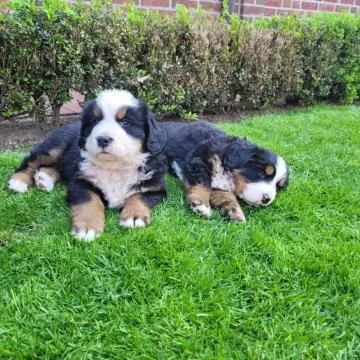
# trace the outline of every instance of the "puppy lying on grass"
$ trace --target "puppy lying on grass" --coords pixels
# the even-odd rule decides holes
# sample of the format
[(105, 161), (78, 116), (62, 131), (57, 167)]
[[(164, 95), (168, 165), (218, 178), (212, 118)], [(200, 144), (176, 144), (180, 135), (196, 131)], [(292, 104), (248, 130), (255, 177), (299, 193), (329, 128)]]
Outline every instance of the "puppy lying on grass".
[(212, 207), (222, 209), (231, 220), (245, 222), (245, 216), (235, 196), (250, 204), (258, 206), (268, 206), (273, 202), (278, 191), (286, 187), (289, 180), (289, 169), (282, 157), (240, 138), (228, 135), (205, 121), (199, 121), (194, 123), (184, 123), (166, 122), (160, 125), (167, 135), (167, 140), (164, 150), (170, 166), (177, 176), (184, 184), (186, 195), (186, 202), (194, 212), (204, 216), (210, 216)]

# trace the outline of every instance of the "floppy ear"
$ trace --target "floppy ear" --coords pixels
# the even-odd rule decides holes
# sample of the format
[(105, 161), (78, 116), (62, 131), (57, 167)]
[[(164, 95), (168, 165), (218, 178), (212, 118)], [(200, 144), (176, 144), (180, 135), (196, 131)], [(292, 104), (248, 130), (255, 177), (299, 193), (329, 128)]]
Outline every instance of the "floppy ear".
[(147, 149), (151, 154), (155, 154), (160, 153), (163, 149), (165, 145), (166, 141), (166, 135), (165, 131), (161, 128), (160, 127), (156, 121), (155, 118), (154, 114), (150, 111), (148, 111), (147, 116), (147, 123), (148, 129), (147, 140), (147, 144), (146, 142)]
[(225, 168), (230, 169), (238, 169), (244, 167), (249, 160), (253, 156), (254, 152), (252, 148), (249, 144), (245, 142), (235, 142), (229, 145), (226, 149), (224, 156), (223, 161)]
[(288, 166), (286, 166), (286, 176), (277, 183), (277, 190), (279, 191), (285, 189), (287, 186), (288, 188), (289, 183), (290, 171)]

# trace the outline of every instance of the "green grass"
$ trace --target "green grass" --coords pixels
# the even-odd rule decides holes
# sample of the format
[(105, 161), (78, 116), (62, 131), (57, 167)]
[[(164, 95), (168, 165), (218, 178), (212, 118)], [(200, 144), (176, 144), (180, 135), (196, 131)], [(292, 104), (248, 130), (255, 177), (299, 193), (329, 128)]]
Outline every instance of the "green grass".
[(52, 194), (44, 194), (34, 189), (25, 194), (10, 194), (7, 190), (7, 178), (20, 161), (22, 153), (0, 153), (0, 358), (17, 359), (221, 359), (355, 359), (360, 357), (360, 212), (359, 208), (360, 158), (360, 107), (338, 107), (321, 105), (306, 110), (259, 117), (239, 124), (220, 124), (228, 133), (244, 136), (283, 155), (291, 166), (291, 184), (269, 208), (259, 209), (244, 205), (247, 224), (227, 223), (216, 211), (209, 220), (198, 217), (185, 207), (179, 182), (169, 176), (169, 196), (166, 202), (156, 208), (150, 228), (125, 230), (118, 227), (118, 211), (107, 211), (105, 235), (91, 243), (76, 242), (68, 233), (70, 226), (64, 188), (58, 186)]

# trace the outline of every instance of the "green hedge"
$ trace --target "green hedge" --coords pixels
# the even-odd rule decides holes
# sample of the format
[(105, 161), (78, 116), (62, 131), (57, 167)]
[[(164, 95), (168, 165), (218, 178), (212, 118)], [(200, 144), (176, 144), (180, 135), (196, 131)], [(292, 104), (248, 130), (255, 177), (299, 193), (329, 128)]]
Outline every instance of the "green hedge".
[(60, 106), (69, 99), (69, 89), (73, 89), (92, 97), (99, 89), (111, 87), (127, 88), (143, 98), (161, 115), (177, 114), (189, 119), (193, 118), (195, 113), (228, 111), (263, 108), (279, 101), (309, 103), (320, 100), (331, 100), (349, 103), (360, 97), (360, 16), (343, 14), (320, 14), (306, 17), (292, 16), (275, 17), (269, 20), (260, 19), (250, 24), (233, 16), (212, 18), (200, 10), (191, 11), (180, 5), (173, 17), (162, 16), (153, 11), (148, 14), (133, 7), (122, 10), (100, 1), (88, 3), (69, 4), (59, 0), (43, 0), (39, 6), (34, 0), (13, 0), (0, 12), (0, 113), (4, 116), (10, 116), (25, 111), (33, 112), (36, 118), (41, 119), (45, 94), (53, 110), (54, 118), (58, 116)]

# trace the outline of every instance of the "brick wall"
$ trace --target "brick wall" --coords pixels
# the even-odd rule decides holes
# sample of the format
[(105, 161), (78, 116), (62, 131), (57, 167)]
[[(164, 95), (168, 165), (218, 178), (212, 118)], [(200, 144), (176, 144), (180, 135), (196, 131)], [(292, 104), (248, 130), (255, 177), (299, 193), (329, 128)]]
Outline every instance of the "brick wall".
[[(343, 11), (349, 13), (360, 13), (360, 0), (234, 0), (234, 4), (233, 8), (234, 12), (241, 17), (248, 18), (254, 18), (258, 16), (263, 16), (268, 17), (285, 13), (290, 14), (294, 13), (309, 14), (320, 11), (338, 12)], [(113, 4), (135, 3), (139, 8), (146, 9), (156, 9), (165, 14), (172, 14), (177, 4), (183, 4), (189, 7), (196, 8), (200, 5), (208, 12), (212, 14), (216, 14), (220, 12), (222, 8), (222, 0), (132, 0), (113, 0)]]
[[(321, 11), (356, 13), (360, 13), (360, 0), (233, 0), (233, 11), (242, 18), (247, 18), (252, 19), (259, 16), (269, 17), (274, 15), (298, 13), (303, 14), (309, 14)], [(175, 10), (176, 4), (183, 4), (188, 7), (196, 8), (200, 5), (209, 13), (215, 15), (222, 11), (222, 0), (112, 0), (113, 3), (120, 6), (129, 3), (135, 4), (140, 8), (146, 10), (151, 9), (155, 9), (164, 14), (172, 14)], [(5, 2), (5, 0), (0, 0), (0, 3)]]

